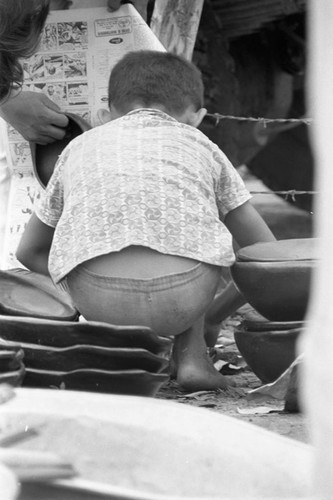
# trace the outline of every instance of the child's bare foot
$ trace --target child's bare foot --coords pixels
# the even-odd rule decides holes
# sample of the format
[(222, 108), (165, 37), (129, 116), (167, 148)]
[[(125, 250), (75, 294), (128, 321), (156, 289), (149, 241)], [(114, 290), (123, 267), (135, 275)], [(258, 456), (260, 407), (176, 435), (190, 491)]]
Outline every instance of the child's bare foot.
[(193, 326), (181, 334), (176, 336), (172, 356), (172, 360), (171, 365), (173, 373), (177, 381), (182, 388), (189, 391), (224, 389), (233, 384), (227, 381), (227, 379), (219, 372), (215, 368), (212, 361), (209, 357), (207, 351), (207, 346), (204, 339), (203, 324), (203, 318), (200, 318)]
[(183, 366), (178, 369), (176, 379), (178, 383), (184, 390), (189, 391), (224, 389), (234, 384), (230, 382), (219, 372), (214, 368), (207, 358), (207, 365), (200, 367), (188, 364)]

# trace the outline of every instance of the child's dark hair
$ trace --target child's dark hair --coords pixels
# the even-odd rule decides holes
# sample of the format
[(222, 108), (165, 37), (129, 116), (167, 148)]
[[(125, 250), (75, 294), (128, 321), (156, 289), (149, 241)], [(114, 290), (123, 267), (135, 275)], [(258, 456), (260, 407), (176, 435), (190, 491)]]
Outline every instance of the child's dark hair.
[(46, 20), (49, 10), (49, 0), (0, 0), (0, 101), (4, 99), (14, 85), (21, 85), (23, 77), (23, 72), (19, 59), (28, 57), (32, 55), (38, 47), (40, 36)]
[(182, 57), (171, 53), (147, 50), (128, 52), (122, 59), (118, 61), (112, 70), (109, 81), (109, 105), (113, 105), (119, 112), (126, 113), (131, 110), (131, 104), (140, 103), (144, 107), (152, 107), (156, 105), (162, 105), (170, 112), (174, 114), (182, 114), (189, 105), (193, 105), (196, 111), (203, 106), (204, 88), (200, 71), (196, 66)]

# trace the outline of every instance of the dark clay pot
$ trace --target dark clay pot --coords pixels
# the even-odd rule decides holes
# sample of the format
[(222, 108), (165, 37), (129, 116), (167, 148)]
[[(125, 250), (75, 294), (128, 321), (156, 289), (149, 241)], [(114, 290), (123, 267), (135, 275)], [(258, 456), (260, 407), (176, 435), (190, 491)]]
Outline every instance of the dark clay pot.
[(273, 242), (256, 244), (240, 249), (236, 255), (236, 261), (231, 270), (232, 277), (236, 285), (245, 297), (248, 303), (267, 319), (273, 321), (302, 321), (306, 314), (310, 291), (311, 274), (318, 261), (316, 249), (317, 243), (316, 238), (281, 240)]
[(242, 326), (234, 332), (235, 341), (239, 351), (248, 365), (257, 377), (264, 383), (269, 383), (274, 381), (289, 367), (296, 357), (296, 342), (302, 330), (301, 328), (273, 330), (260, 330), (254, 331), (246, 330)]
[(81, 116), (71, 113), (65, 113), (68, 119), (68, 124), (66, 128), (66, 133), (65, 137), (50, 144), (42, 145), (35, 143), (30, 143), (31, 152), (32, 156), (34, 173), (36, 178), (42, 187), (45, 188), (49, 180), (53, 173), (54, 168), (59, 156), (65, 148), (74, 138), (91, 129), (91, 127)]

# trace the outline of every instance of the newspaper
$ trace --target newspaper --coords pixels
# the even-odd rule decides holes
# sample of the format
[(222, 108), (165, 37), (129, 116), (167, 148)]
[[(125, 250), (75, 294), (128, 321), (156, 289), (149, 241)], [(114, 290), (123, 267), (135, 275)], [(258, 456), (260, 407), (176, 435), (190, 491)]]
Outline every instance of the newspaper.
[[(46, 23), (38, 52), (29, 59), (23, 62), (24, 78), (23, 90), (41, 92), (56, 103), (62, 110), (80, 115), (94, 127), (98, 124), (97, 110), (107, 107), (107, 90), (110, 71), (116, 62), (128, 51), (144, 49), (165, 50), (162, 45), (132, 5), (126, 4), (112, 14), (104, 7), (55, 11), (51, 12)], [(4, 236), (1, 268), (12, 268), (20, 265), (15, 258), (16, 249), (22, 234), (33, 210), (34, 201), (40, 194), (40, 187), (34, 176), (30, 146), (16, 130), (9, 126), (6, 146), (8, 166), (10, 170), (10, 179), (7, 197), (7, 214), (4, 226)]]

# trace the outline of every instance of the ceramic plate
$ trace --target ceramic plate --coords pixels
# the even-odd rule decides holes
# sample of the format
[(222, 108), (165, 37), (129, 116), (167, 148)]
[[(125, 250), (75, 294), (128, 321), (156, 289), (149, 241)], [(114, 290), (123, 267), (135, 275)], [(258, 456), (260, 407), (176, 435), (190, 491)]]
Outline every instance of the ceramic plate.
[(159, 389), (169, 379), (168, 375), (147, 372), (142, 370), (121, 370), (117, 371), (94, 369), (82, 369), (65, 372), (59, 371), (41, 370), (26, 368), (23, 386), (28, 387), (41, 387), (74, 390), (79, 390), (117, 394), (137, 395), (146, 396), (155, 396)]
[(151, 398), (109, 395), (70, 391), (35, 390), (22, 388), (16, 390), (16, 397), (0, 407), (1, 419), (13, 428), (14, 424), (31, 426), (38, 425), (39, 435), (16, 446), (29, 450), (43, 450), (64, 456), (78, 471), (77, 479), (60, 481), (65, 489), (55, 491), (45, 485), (39, 490), (36, 486), (33, 496), (23, 495), (19, 500), (64, 500), (104, 498), (122, 500), (134, 500), (223, 499), (267, 499), (268, 492), (271, 498), (295, 498), (312, 499), (311, 483), (313, 451), (309, 446), (232, 417), (187, 405)]
[[(168, 364), (168, 360), (158, 356), (144, 349), (136, 348), (109, 348), (85, 345), (78, 345), (65, 348), (61, 348), (32, 344), (20, 343), (24, 352), (24, 363), (27, 368), (31, 368), (58, 371), (70, 371), (80, 369), (93, 368), (103, 370), (120, 370), (137, 369), (152, 372), (161, 372)], [(0, 352), (0, 367), (1, 365), (1, 350)]]
[(29, 316), (39, 318), (46, 318), (60, 320), (72, 320), (78, 318), (78, 311), (73, 307), (69, 295), (65, 292), (55, 287), (51, 279), (45, 276), (22, 269), (14, 269), (6, 271), (0, 271), (0, 314), (19, 316)]
[(133, 326), (120, 326), (97, 322), (90, 322), (58, 321), (33, 318), (26, 318), (7, 316), (0, 316), (0, 335), (2, 339), (19, 343), (21, 342), (48, 345), (55, 347), (66, 347), (83, 344), (104, 347), (129, 347), (146, 349), (155, 354), (165, 356), (169, 353), (172, 344), (171, 340), (157, 335), (149, 327)]

